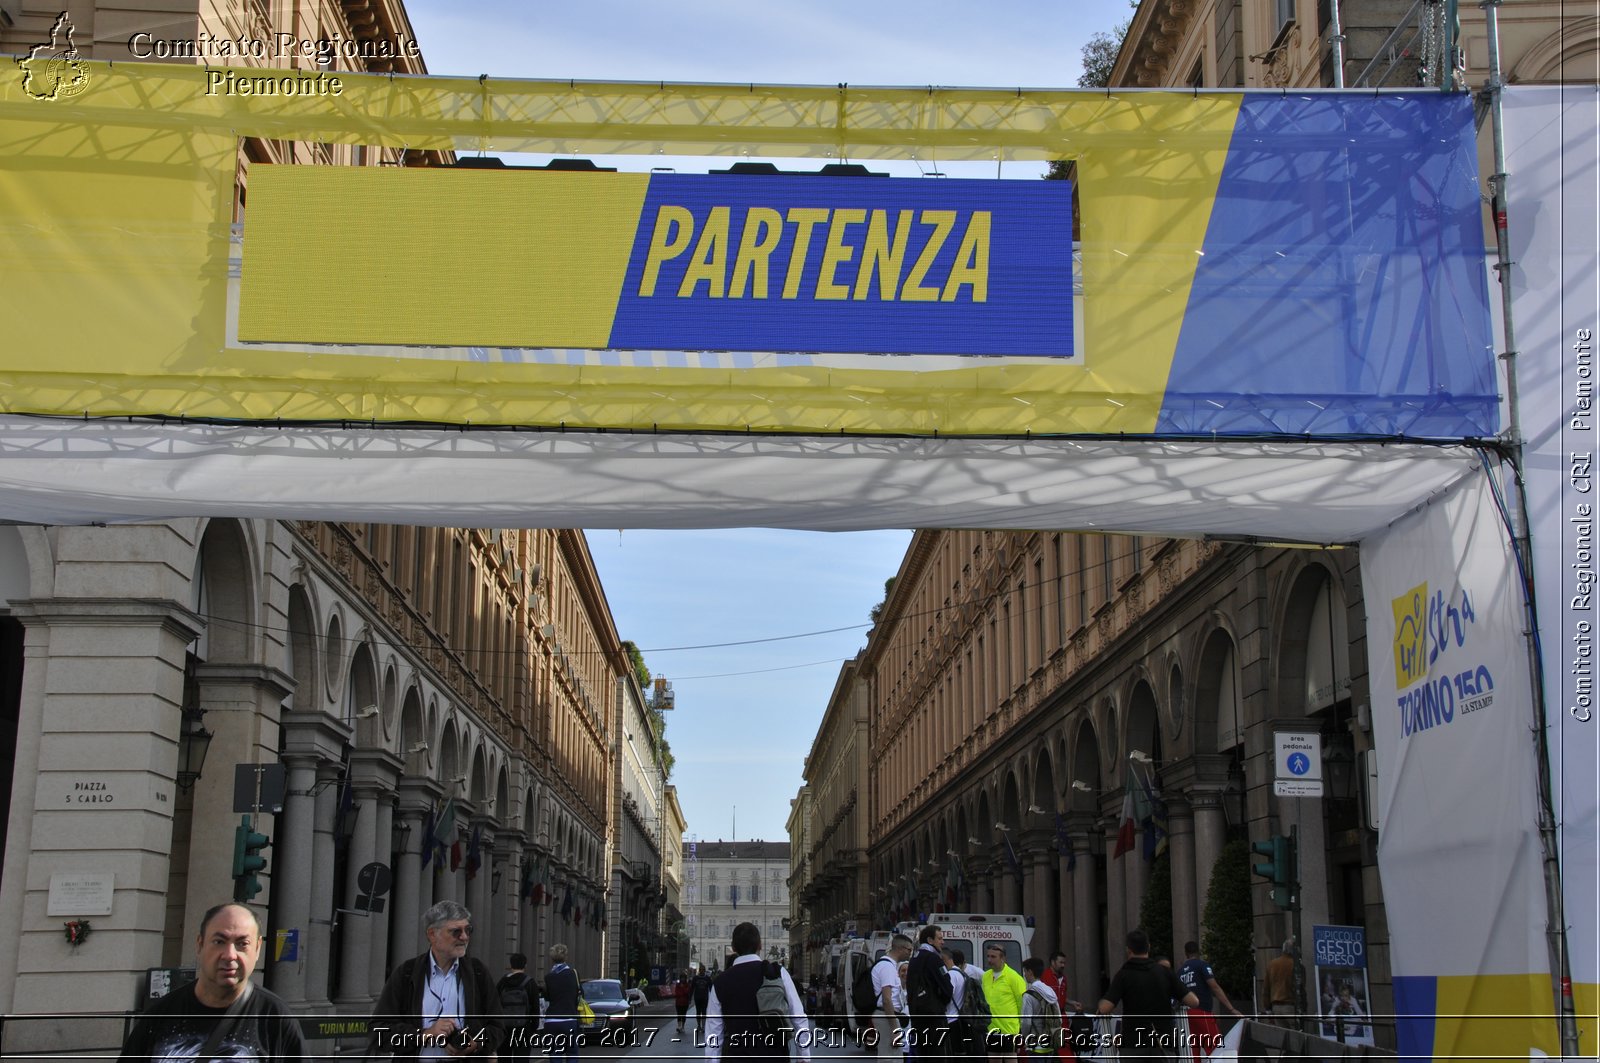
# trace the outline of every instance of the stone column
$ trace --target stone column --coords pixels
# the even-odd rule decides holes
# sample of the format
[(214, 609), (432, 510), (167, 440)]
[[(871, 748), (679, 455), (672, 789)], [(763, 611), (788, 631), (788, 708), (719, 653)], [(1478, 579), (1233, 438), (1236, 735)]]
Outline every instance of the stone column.
[[(175, 786), (186, 648), (204, 628), (204, 620), (176, 601), (102, 598), (11, 600), (12, 615), (25, 625), (15, 744), (0, 910), (0, 1005), (5, 1012), (114, 1011), (126, 1006), (127, 970), (161, 965), (177, 792)], [(87, 869), (113, 872), (116, 897), (113, 916), (92, 919), (98, 936), (78, 951), (64, 945), (62, 919), (45, 917), (50, 875)], [(133, 542), (173, 535), (169, 528), (21, 528), (22, 535), (57, 544), (117, 535)], [(59, 1052), (61, 1023), (18, 1023), (7, 1028), (5, 1049), (17, 1055)], [(70, 1019), (79, 1044), (113, 1044), (121, 1036), (121, 1019)], [(105, 784), (116, 800), (109, 804), (74, 802), (74, 784), (88, 778)], [(217, 743), (210, 750), (205, 775), (231, 776), (230, 750)], [(192, 958), (193, 929), (182, 944)], [(109, 659), (132, 664), (108, 667)]]
[(973, 871), (968, 878), (968, 887), (970, 895), (970, 911), (977, 913), (994, 913), (996, 909), (993, 898), (992, 880), (993, 872), (987, 869), (982, 871)]
[(382, 907), (373, 913), (371, 920), (371, 959), (369, 969), (369, 992), (374, 1000), (380, 995), (393, 961), (404, 957), (390, 957), (390, 934), (394, 897), (394, 874), (396, 863), (394, 831), (395, 795), (390, 791), (381, 794), (376, 806), (377, 818), (376, 829), (377, 851), (376, 859), (387, 867), (390, 873), (390, 889), (381, 897)]
[(338, 1004), (347, 1011), (368, 1008), (375, 997), (372, 987), (374, 967), (381, 977), (387, 955), (387, 921), (375, 912), (356, 910), (356, 899), (363, 894), (360, 883), (362, 870), (374, 863), (388, 864), (390, 858), (392, 817), (387, 813), (401, 769), (400, 759), (381, 749), (359, 748), (351, 754), (348, 771), (353, 795), (354, 823), (341, 826), (350, 831), (346, 856), (346, 872), (337, 901), (341, 931), (341, 957)]
[(1106, 828), (1105, 886), (1107, 907), (1105, 932), (1106, 958), (1120, 957), (1123, 953), (1123, 942), (1127, 931), (1131, 929), (1126, 908), (1125, 867), (1128, 861), (1137, 858), (1136, 854), (1129, 852), (1120, 857), (1114, 856), (1120, 824), (1113, 819)]
[(503, 874), (502, 886), (496, 901), (496, 910), (500, 925), (498, 935), (504, 952), (518, 951), (528, 953), (523, 933), (524, 902), (520, 896), (524, 864), (527, 860), (525, 835), (520, 831), (502, 831), (496, 837), (504, 854), (501, 863)]
[(1095, 854), (1096, 840), (1092, 827), (1087, 824), (1073, 833), (1073, 845), (1079, 852), (1072, 875), (1074, 946), (1072, 953), (1076, 965), (1075, 996), (1084, 1001), (1098, 993), (1100, 986), (1100, 972), (1104, 965), (1102, 948), (1103, 942), (1099, 924), (1099, 895), (1101, 858)]
[(1168, 818), (1173, 944), (1174, 965), (1182, 964), (1184, 942), (1198, 939), (1198, 921), (1194, 864), (1194, 821), (1188, 804), (1183, 798), (1170, 798), (1168, 802)]
[(495, 838), (492, 822), (479, 817), (472, 826), (479, 837), (478, 869), (467, 887), (468, 896), (467, 905), (472, 912), (479, 958), (490, 964), (503, 963), (503, 957), (495, 958), (495, 954), (501, 951), (501, 944), (494, 939), (492, 880), (495, 846)]
[(1076, 854), (1070, 861), (1066, 854), (1060, 854), (1057, 858), (1057, 876), (1058, 890), (1055, 898), (1057, 923), (1057, 947), (1066, 953), (1070, 960), (1076, 956), (1081, 938), (1078, 931), (1076, 917), (1076, 888), (1075, 877), (1077, 865), (1085, 859), (1085, 853), (1077, 851), (1078, 839), (1072, 838)]
[(1025, 906), (1021, 911), (1035, 919), (1035, 932), (1031, 941), (1031, 955), (1046, 959), (1059, 945), (1056, 917), (1057, 902), (1053, 880), (1054, 855), (1046, 836), (1041, 832), (1029, 840), (1029, 855), (1027, 859), (1027, 885)]
[(1142, 922), (1142, 900), (1150, 875), (1150, 863), (1145, 860), (1143, 831), (1141, 826), (1136, 832), (1133, 848), (1121, 859), (1126, 898), (1125, 917), (1127, 924), (1123, 931), (1140, 926)]
[(1003, 914), (1013, 914), (1022, 912), (1022, 887), (1017, 871), (1006, 854), (1003, 841), (997, 852), (995, 866), (998, 880), (996, 892), (996, 912)]
[[(358, 880), (361, 870), (377, 858), (376, 808), (381, 792), (371, 779), (358, 776), (354, 779), (353, 805), (355, 820), (347, 845), (345, 876), (335, 900), (341, 945), (339, 988), (336, 1003), (344, 1014), (356, 1013), (368, 1007), (374, 998), (369, 994), (374, 934), (371, 913), (354, 911), (356, 897), (360, 894)], [(351, 770), (356, 772), (356, 764), (352, 758)]]
[(411, 830), (405, 834), (404, 851), (397, 857), (394, 890), (394, 908), (391, 918), (392, 957), (396, 962), (419, 954), (427, 946), (421, 925), (422, 915), (433, 903), (433, 862), (422, 865), (428, 825), (443, 795), (443, 789), (437, 782), (421, 776), (407, 775), (397, 783), (399, 820)]
[(1226, 839), (1226, 822), (1222, 802), (1227, 798), (1220, 792), (1191, 791), (1189, 801), (1193, 813), (1194, 833), (1194, 870), (1199, 912), (1198, 926), (1203, 920), (1204, 902), (1215, 867)]
[(457, 801), (455, 823), (457, 828), (449, 842), (459, 842), (461, 855), (460, 867), (448, 871), (454, 851), (452, 844), (447, 842), (445, 867), (447, 871), (444, 879), (443, 894), (436, 897), (436, 901), (453, 900), (471, 908), (471, 895), (466, 878), (466, 854), (470, 844), (473, 809), (469, 803)]
[(308, 949), (305, 970), (307, 999), (313, 1010), (330, 1011), (329, 986), (332, 931), (336, 892), (334, 879), (335, 863), (334, 829), (338, 806), (341, 775), (340, 764), (325, 762), (319, 765), (314, 814), (313, 859), (310, 940), (302, 944)]
[[(1198, 754), (1173, 762), (1162, 772), (1167, 792), (1174, 795), (1169, 816), (1173, 862), (1175, 948), (1188, 939), (1201, 940), (1203, 912), (1212, 871), (1226, 837), (1223, 801), (1228, 784), (1229, 758), (1219, 754)], [(1193, 917), (1186, 921), (1183, 907), (1186, 903), (1192, 905)], [(1186, 832), (1188, 836), (1186, 857), (1180, 836)], [(1187, 896), (1179, 888), (1180, 881), (1187, 884)]]
[(315, 800), (312, 791), (317, 775), (318, 757), (308, 753), (286, 753), (284, 758), (287, 768), (285, 807), (279, 819), (278, 835), (273, 841), (274, 855), (278, 862), (277, 929), (293, 931), (298, 939), (295, 959), (276, 962), (272, 967), (272, 990), (290, 1005), (301, 1005), (307, 1000), (305, 969), (311, 914)]
[[(233, 763), (264, 764), (277, 762), (280, 745), (277, 725), (283, 700), (293, 691), (294, 679), (274, 668), (232, 662), (194, 666), (200, 706), (206, 710), (204, 725), (214, 734), (207, 768), (195, 787), (190, 834), (193, 855), (188, 865), (184, 956), (190, 956), (190, 945), (198, 932), (198, 917), (220, 898), (232, 896), (231, 846), (229, 860), (207, 859), (204, 839), (213, 838), (231, 843), (240, 818), (233, 810)], [(270, 847), (262, 878), (268, 892), (250, 902), (263, 922), (280, 863)], [(278, 832), (277, 817), (267, 810), (250, 813), (254, 829), (274, 839)], [(222, 751), (220, 760), (211, 757)]]

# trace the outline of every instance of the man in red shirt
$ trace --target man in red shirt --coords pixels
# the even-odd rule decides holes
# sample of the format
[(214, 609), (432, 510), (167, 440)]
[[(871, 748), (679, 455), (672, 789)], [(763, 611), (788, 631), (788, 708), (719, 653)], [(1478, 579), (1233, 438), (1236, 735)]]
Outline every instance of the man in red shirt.
[[(1069, 1029), (1072, 1014), (1082, 1010), (1082, 1005), (1078, 1001), (1069, 999), (1067, 989), (1067, 955), (1058, 949), (1051, 957), (1042, 977), (1041, 981), (1055, 993), (1061, 1015), (1063, 1029)], [(1059, 1054), (1065, 1058), (1073, 1058), (1070, 1047), (1064, 1046)]]

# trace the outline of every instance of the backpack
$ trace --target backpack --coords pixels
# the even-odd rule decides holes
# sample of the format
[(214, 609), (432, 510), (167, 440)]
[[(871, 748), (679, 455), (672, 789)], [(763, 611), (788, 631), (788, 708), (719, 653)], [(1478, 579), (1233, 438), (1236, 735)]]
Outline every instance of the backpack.
[(524, 974), (521, 982), (507, 985), (499, 991), (499, 997), (502, 1014), (509, 1016), (525, 1016), (529, 1014), (531, 1000), (528, 988), (531, 981), (530, 976)]
[(775, 963), (763, 964), (763, 979), (755, 994), (757, 1021), (762, 1032), (769, 1035), (787, 1033), (792, 1029), (787, 991), (782, 980), (780, 967)]
[(964, 975), (964, 986), (963, 996), (958, 1012), (958, 1017), (967, 1022), (970, 1031), (975, 1034), (983, 1034), (989, 1030), (992, 1018), (992, 1013), (983, 991), (981, 981), (970, 975)]
[(1063, 1028), (1061, 1011), (1053, 992), (1047, 994), (1033, 993), (1030, 987), (1035, 1006), (1029, 1029), (1023, 1032), (1029, 1035), (1032, 1042), (1028, 1047), (1029, 1052), (1052, 1054), (1071, 1040)]
[(857, 1015), (867, 1015), (878, 1009), (880, 1002), (872, 987), (872, 971), (878, 962), (885, 962), (886, 957), (880, 959), (857, 974), (851, 990), (851, 1001)]

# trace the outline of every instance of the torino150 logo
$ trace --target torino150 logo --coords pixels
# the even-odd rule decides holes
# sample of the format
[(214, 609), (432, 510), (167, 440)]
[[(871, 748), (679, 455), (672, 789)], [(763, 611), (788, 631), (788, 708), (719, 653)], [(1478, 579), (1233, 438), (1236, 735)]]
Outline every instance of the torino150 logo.
[(1477, 617), (1469, 594), (1463, 589), (1458, 600), (1445, 598), (1443, 591), (1430, 594), (1428, 584), (1420, 584), (1391, 602), (1395, 620), (1394, 650), (1396, 685), (1402, 693), (1398, 699), (1404, 736), (1454, 721), (1458, 716), (1488, 707), (1493, 700), (1494, 679), (1488, 667), (1481, 664), (1430, 679), (1431, 667), (1446, 650), (1463, 648)]

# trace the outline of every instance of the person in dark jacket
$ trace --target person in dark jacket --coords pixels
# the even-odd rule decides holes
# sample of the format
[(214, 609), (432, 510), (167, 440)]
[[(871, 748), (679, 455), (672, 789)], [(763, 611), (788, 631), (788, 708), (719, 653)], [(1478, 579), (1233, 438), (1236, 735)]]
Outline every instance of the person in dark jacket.
[(494, 978), (482, 961), (465, 955), (472, 931), (470, 911), (454, 901), (441, 901), (426, 911), (423, 922), (430, 950), (395, 967), (377, 1001), (370, 1026), (369, 1044), (373, 1051), (405, 1057), (453, 1055), (488, 1059), (500, 1049), (505, 1036)]
[(545, 983), (545, 997), (548, 1003), (544, 1018), (543, 1031), (551, 1060), (576, 1060), (581, 1034), (578, 1014), (578, 1001), (581, 995), (580, 980), (575, 970), (567, 963), (568, 947), (558, 942), (549, 949), (549, 956), (552, 966)]
[(1119, 1049), (1120, 1058), (1174, 1059), (1179, 1055), (1173, 1020), (1173, 1001), (1192, 1008), (1198, 1004), (1198, 998), (1184, 986), (1170, 967), (1158, 964), (1149, 956), (1149, 940), (1144, 930), (1136, 928), (1128, 933), (1126, 939), (1127, 961), (1114, 977), (1098, 1007), (1099, 1014), (1108, 1015), (1120, 1004), (1123, 1012)]
[(949, 1011), (953, 996), (953, 987), (946, 972), (942, 955), (943, 943), (942, 927), (931, 923), (920, 930), (918, 948), (909, 961), (907, 972), (907, 992), (914, 1054), (921, 1059), (946, 1057), (951, 1054)]
[(711, 990), (712, 980), (703, 965), (698, 970), (691, 982), (691, 986), (697, 1020), (697, 1029), (704, 1030), (706, 1013)]
[(686, 971), (681, 971), (673, 986), (673, 996), (677, 1021), (677, 1033), (681, 1035), (685, 1029), (687, 1011), (692, 995), (692, 988)]
[(120, 1058), (123, 1063), (192, 1058), (203, 1050), (206, 1058), (246, 1058), (274, 1063), (297, 1063), (305, 1058), (304, 1040), (298, 1022), (276, 995), (252, 984), (250, 975), (262, 953), (263, 937), (256, 914), (243, 904), (228, 901), (205, 912), (196, 941), (196, 980), (159, 998), (134, 1024)]
[[(532, 1033), (538, 1030), (541, 1018), (539, 1004), (541, 993), (538, 982), (526, 971), (527, 956), (519, 952), (508, 956), (508, 972), (496, 984), (496, 992), (501, 1005), (507, 1036), (500, 1054), (502, 1060), (508, 1063), (531, 1060)], [(518, 1008), (515, 1003), (520, 995), (527, 1002)]]
[[(789, 1061), (791, 1040), (799, 1063), (809, 1062), (812, 1036), (801, 998), (788, 972), (780, 964), (760, 962), (761, 939), (758, 927), (746, 921), (735, 928), (731, 940), (737, 957), (715, 981), (708, 1004), (705, 1027), (706, 1055), (708, 1061), (729, 1058), (769, 1058)], [(787, 1011), (782, 1030), (771, 1029), (761, 1014), (758, 993), (767, 979), (776, 979), (783, 989)]]

